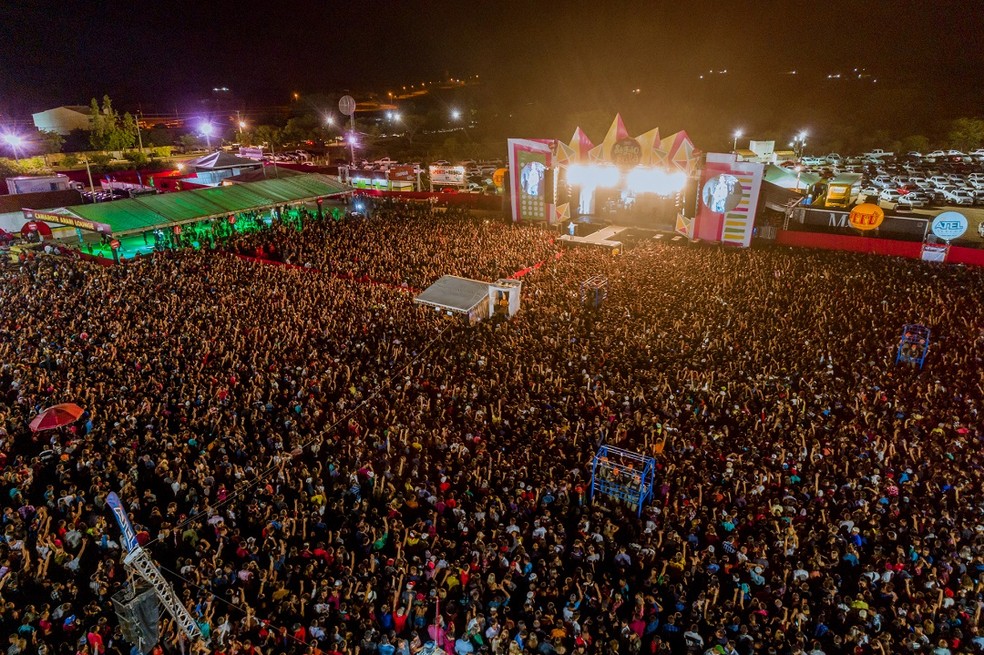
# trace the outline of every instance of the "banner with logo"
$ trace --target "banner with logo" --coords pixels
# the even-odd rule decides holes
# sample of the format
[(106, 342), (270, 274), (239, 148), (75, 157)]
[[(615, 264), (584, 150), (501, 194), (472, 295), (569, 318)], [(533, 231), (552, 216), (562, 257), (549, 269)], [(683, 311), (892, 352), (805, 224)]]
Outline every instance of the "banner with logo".
[(721, 242), (743, 247), (749, 247), (764, 173), (764, 165), (760, 163), (736, 161), (734, 155), (721, 153), (708, 153), (705, 167), (702, 172), (699, 189), (700, 199), (696, 218), (692, 227), (693, 238), (715, 242)]
[(25, 218), (29, 221), (42, 221), (64, 225), (77, 228), (99, 232), (105, 234), (111, 234), (112, 230), (109, 225), (95, 222), (73, 215), (59, 214), (51, 212), (44, 212), (26, 208), (22, 208), (22, 212)]
[[(851, 224), (849, 211), (827, 209), (823, 208), (800, 208), (795, 209), (793, 213), (793, 219), (789, 224), (789, 229), (803, 231), (812, 231), (842, 234), (858, 235), (857, 229)], [(877, 234), (883, 237), (910, 240), (923, 240), (927, 230), (928, 219), (924, 217), (908, 216), (885, 216), (877, 228)]]
[(415, 166), (400, 165), (402, 166), (393, 166), (388, 169), (387, 176), (390, 181), (410, 181), (412, 182), (416, 180)]
[(432, 188), (442, 186), (464, 186), (466, 183), (466, 171), (464, 166), (429, 166), (429, 174)]
[(967, 230), (969, 224), (967, 218), (962, 214), (956, 211), (945, 211), (934, 218), (931, 224), (932, 233), (938, 238), (948, 243), (953, 240), (960, 238)]

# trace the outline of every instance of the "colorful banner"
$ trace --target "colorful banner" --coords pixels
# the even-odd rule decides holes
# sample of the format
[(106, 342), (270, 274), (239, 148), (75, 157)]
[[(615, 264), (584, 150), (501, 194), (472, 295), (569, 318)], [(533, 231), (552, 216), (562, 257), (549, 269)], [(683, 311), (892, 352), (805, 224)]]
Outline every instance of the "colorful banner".
[(387, 177), (390, 181), (415, 181), (416, 179), (415, 166), (392, 166), (386, 171)]
[(112, 511), (122, 535), (121, 541), (125, 551), (128, 553), (135, 551), (139, 546), (134, 529), (120, 500), (115, 492), (110, 492), (106, 498), (106, 502)]
[(22, 208), (22, 212), (28, 221), (36, 220), (59, 224), (77, 228), (99, 232), (105, 234), (111, 234), (112, 230), (110, 226), (105, 224), (95, 222), (72, 215), (58, 214), (50, 212), (37, 211), (32, 209)]
[(545, 221), (552, 224), (556, 219), (554, 203), (547, 200), (553, 200), (552, 189), (548, 189), (548, 174), (554, 163), (553, 140), (508, 139), (512, 213), (514, 221)]
[(745, 247), (750, 244), (764, 169), (764, 164), (749, 162), (737, 162), (732, 154), (709, 153), (701, 177), (699, 207), (693, 228), (693, 238)]
[(433, 187), (444, 185), (451, 186), (464, 186), (466, 183), (466, 171), (464, 166), (430, 166), (429, 169), (430, 180)]

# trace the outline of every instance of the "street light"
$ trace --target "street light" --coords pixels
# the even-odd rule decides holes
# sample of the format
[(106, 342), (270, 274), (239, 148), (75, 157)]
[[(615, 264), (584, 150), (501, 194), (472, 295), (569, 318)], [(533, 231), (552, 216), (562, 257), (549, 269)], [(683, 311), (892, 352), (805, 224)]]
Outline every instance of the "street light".
[(461, 112), (457, 109), (452, 109), (451, 114), (451, 116), (452, 120), (456, 121), (460, 119), (461, 117)]
[(15, 155), (15, 159), (19, 164), (19, 154), (18, 149), (24, 145), (24, 139), (18, 135), (9, 133), (3, 135), (3, 139), (11, 148)]
[(737, 147), (737, 140), (743, 136), (743, 132), (740, 130), (736, 130), (733, 135), (734, 140), (733, 141), (733, 152), (736, 151)]
[(201, 125), (200, 128), (201, 133), (206, 137), (207, 147), (210, 151), (211, 148), (210, 143), (210, 137), (213, 131), (213, 127), (211, 123), (206, 122)]
[(332, 115), (328, 115), (327, 117), (326, 115), (325, 121), (326, 125), (331, 126), (333, 126), (335, 121), (333, 116)]
[(806, 131), (801, 131), (793, 140), (790, 145), (794, 150), (795, 155), (798, 161), (801, 157), (805, 149), (807, 133)]

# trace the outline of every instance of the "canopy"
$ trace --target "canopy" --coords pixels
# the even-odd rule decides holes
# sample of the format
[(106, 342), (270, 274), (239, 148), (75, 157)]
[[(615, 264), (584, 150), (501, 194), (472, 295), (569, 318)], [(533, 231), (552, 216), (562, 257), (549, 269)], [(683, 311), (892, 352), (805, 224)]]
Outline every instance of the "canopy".
[(445, 274), (415, 298), (415, 302), (461, 313), (467, 313), (489, 295), (489, 283)]
[(185, 166), (190, 169), (207, 171), (240, 168), (249, 168), (261, 166), (262, 162), (252, 159), (245, 158), (220, 150), (185, 162)]
[(148, 195), (130, 199), (93, 204), (77, 205), (65, 208), (66, 214), (98, 224), (107, 225), (115, 236), (217, 217), (241, 211), (265, 209), (279, 205), (347, 194), (352, 188), (324, 175), (309, 174), (282, 179), (155, 195)]

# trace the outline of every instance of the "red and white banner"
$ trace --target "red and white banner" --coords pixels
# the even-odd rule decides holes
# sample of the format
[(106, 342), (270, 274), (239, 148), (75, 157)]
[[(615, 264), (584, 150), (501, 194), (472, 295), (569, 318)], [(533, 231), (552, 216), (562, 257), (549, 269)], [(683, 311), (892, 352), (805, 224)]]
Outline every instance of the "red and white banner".
[(692, 238), (746, 247), (750, 244), (764, 170), (764, 164), (749, 162), (737, 162), (733, 154), (708, 153), (705, 167), (702, 173), (698, 192), (700, 196), (697, 215), (692, 228)]

